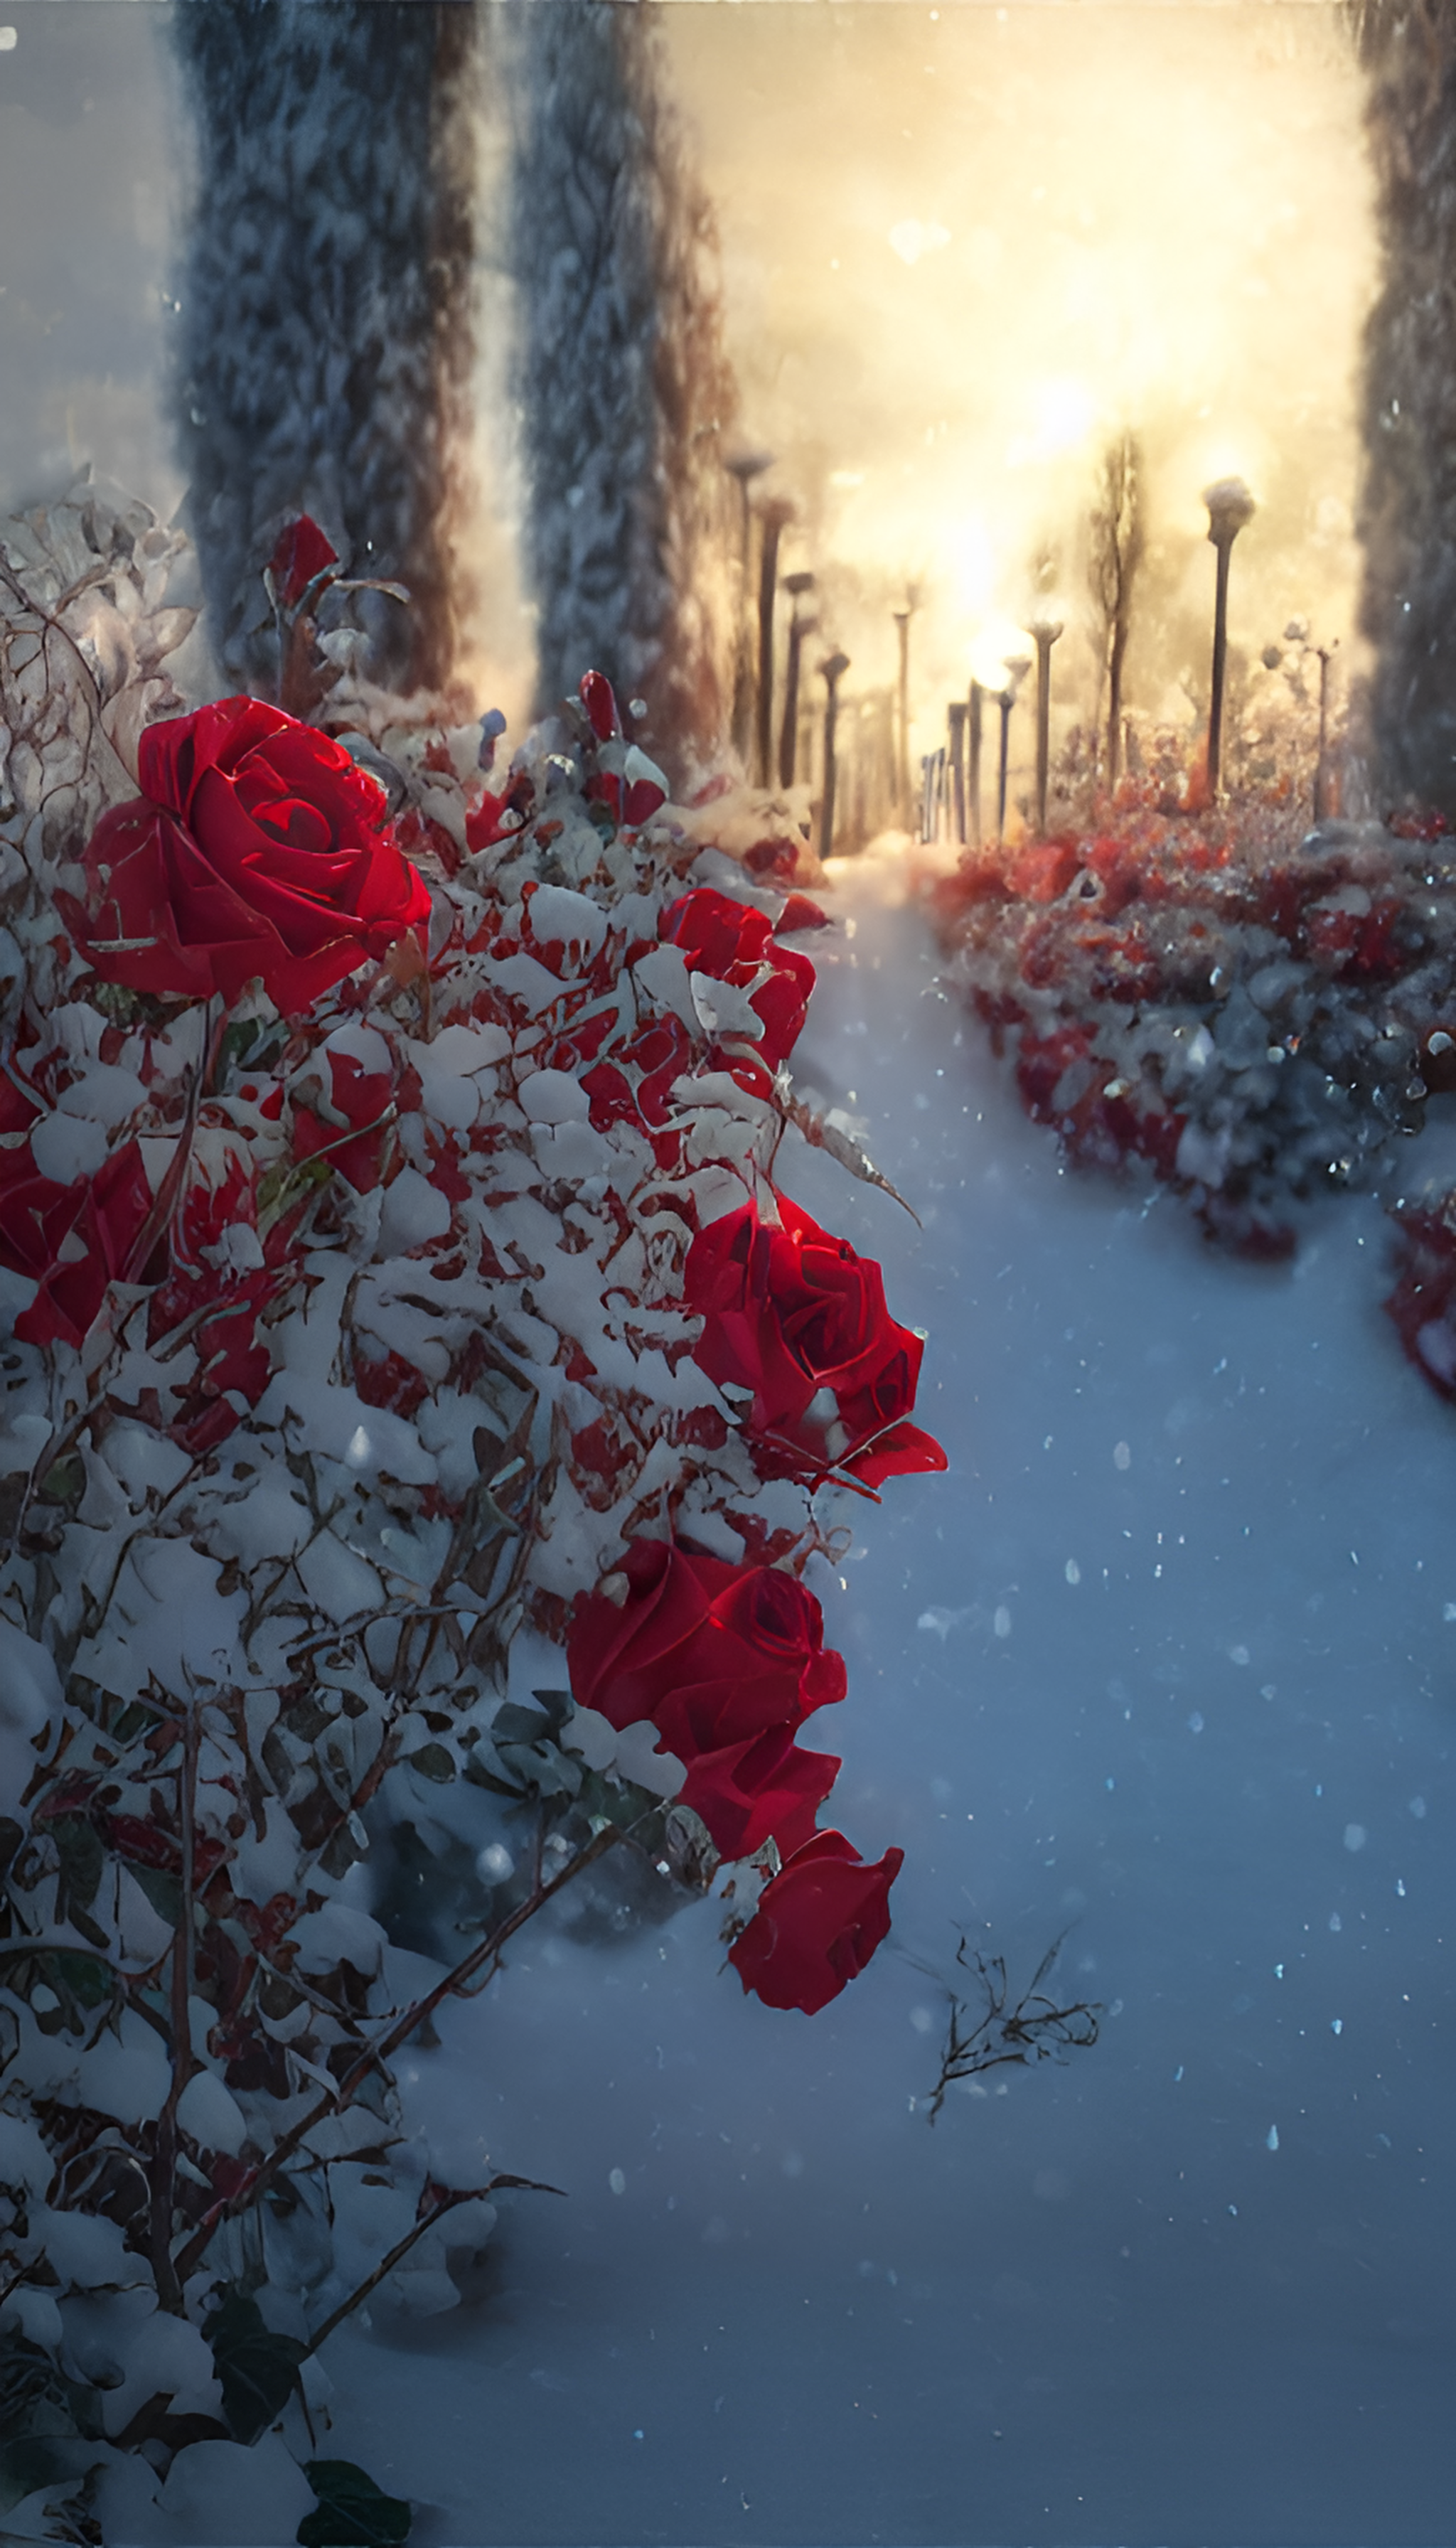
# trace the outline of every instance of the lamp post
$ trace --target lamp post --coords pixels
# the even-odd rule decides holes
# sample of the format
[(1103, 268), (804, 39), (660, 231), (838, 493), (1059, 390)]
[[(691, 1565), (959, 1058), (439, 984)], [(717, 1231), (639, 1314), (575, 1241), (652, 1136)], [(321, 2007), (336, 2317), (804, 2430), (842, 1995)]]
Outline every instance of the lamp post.
[(788, 633), (784, 695), (779, 745), (778, 777), (780, 786), (786, 789), (795, 783), (800, 662), (803, 639), (817, 627), (817, 618), (800, 612), (800, 598), (813, 589), (815, 578), (809, 571), (799, 571), (784, 578), (784, 588), (791, 597), (791, 615)]
[(909, 634), (910, 622), (918, 605), (918, 590), (908, 586), (905, 605), (893, 613), (898, 639), (897, 715), (898, 721), (898, 755), (897, 779), (902, 825), (910, 829), (912, 807), (908, 730), (909, 720)]
[(769, 498), (761, 507), (762, 541), (760, 568), (757, 719), (757, 773), (760, 785), (768, 788), (773, 782), (774, 623), (777, 584), (777, 560), (781, 530), (794, 513), (794, 505), (784, 498)]
[(967, 805), (969, 846), (978, 851), (981, 845), (981, 826), (980, 817), (984, 688), (973, 677), (969, 685), (967, 727)]
[(961, 847), (966, 843), (966, 802), (964, 757), (965, 730), (968, 710), (966, 701), (951, 701), (948, 707), (950, 739), (950, 760), (954, 813), (955, 838)]
[(821, 664), (819, 669), (827, 686), (823, 738), (823, 789), (821, 813), (820, 858), (827, 861), (832, 853), (834, 836), (836, 783), (836, 732), (838, 712), (838, 683), (851, 661), (842, 651), (836, 651)]
[(1233, 540), (1254, 514), (1256, 506), (1242, 480), (1233, 477), (1208, 487), (1202, 497), (1210, 517), (1208, 537), (1218, 553), (1211, 688), (1206, 764), (1209, 797), (1217, 796), (1220, 776), (1224, 696), (1227, 659), (1227, 626), (1229, 560)]
[(997, 815), (997, 845), (1001, 845), (1004, 839), (1009, 761), (1009, 729), (1011, 713), (1020, 684), (1031, 668), (1031, 658), (1008, 657), (1003, 660), (1008, 682), (997, 695), (1000, 717)]
[(1053, 645), (1063, 632), (1063, 622), (1040, 614), (1029, 625), (1028, 633), (1032, 636), (1037, 650), (1038, 690), (1037, 701), (1036, 786), (1037, 834), (1039, 839), (1046, 839), (1049, 764), (1050, 652)]
[(746, 765), (753, 724), (753, 682), (747, 628), (751, 528), (750, 488), (753, 481), (772, 465), (773, 454), (747, 449), (725, 463), (740, 492), (739, 612), (734, 664), (734, 684), (731, 733), (734, 749)]

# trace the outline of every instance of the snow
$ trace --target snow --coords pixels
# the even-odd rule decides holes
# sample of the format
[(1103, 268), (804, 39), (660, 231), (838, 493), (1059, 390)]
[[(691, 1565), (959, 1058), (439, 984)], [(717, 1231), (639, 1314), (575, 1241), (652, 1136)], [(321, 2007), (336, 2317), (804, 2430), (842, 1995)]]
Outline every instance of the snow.
[(103, 2472), (96, 2497), (106, 2537), (121, 2542), (152, 2541), (159, 2548), (261, 2548), (261, 2544), (293, 2540), (302, 2517), (315, 2507), (314, 2493), (281, 2437), (269, 2432), (250, 2447), (215, 2439), (191, 2443), (176, 2455), (164, 2486), (141, 2458), (115, 2463)]
[(32, 1136), (32, 1152), (40, 1175), (65, 1186), (79, 1178), (94, 1175), (106, 1159), (108, 1146), (103, 1125), (85, 1117), (57, 1112), (39, 1122)]
[[(1283, 1273), (1231, 1264), (1208, 1250), (1171, 1206), (1059, 1172), (1050, 1137), (1025, 1122), (977, 1032), (938, 986), (927, 934), (861, 873), (845, 887), (858, 937), (815, 944), (821, 979), (798, 1073), (848, 1103), (926, 1226), (799, 1146), (779, 1163), (795, 1196), (882, 1264), (895, 1315), (930, 1330), (919, 1413), (951, 1451), (951, 1477), (895, 1481), (821, 1592), (852, 1685), (832, 1732), (846, 1759), (834, 1815), (863, 1847), (905, 1846), (890, 1942), (868, 1973), (815, 2021), (774, 2018), (739, 1994), (707, 1906), (602, 1944), (526, 1932), (480, 2002), (439, 2012), (443, 2049), (406, 2057), (406, 2097), (436, 2147), (484, 2138), (494, 2163), (564, 2186), (570, 2201), (506, 2196), (495, 2249), (501, 2294), (392, 2343), (388, 2310), (330, 2339), (330, 2449), (360, 2457), (383, 2486), (441, 2505), (448, 2539), (831, 2539), (1441, 2536), (1451, 2471), (1444, 2379), (1442, 1938), (1452, 1917), (1450, 1686), (1456, 1572), (1447, 1519), (1456, 1435), (1380, 1317), (1386, 1226), (1371, 1200), (1331, 1203)], [(1102, 2042), (1061, 2068), (991, 2073), (924, 2122), (960, 1928), (1025, 1981), (1064, 1930), (1058, 1984), (1104, 2005)], [(549, 1654), (521, 1652), (520, 1689), (555, 1679)], [(1435, 1135), (1403, 1155), (1409, 1189)]]
[(60, 1689), (54, 1662), (46, 1649), (6, 1618), (0, 1616), (0, 1722), (29, 1737), (39, 1734), (60, 1702)]
[(210, 2070), (200, 2068), (188, 2082), (179, 2099), (177, 2109), (178, 2125), (204, 2148), (236, 2156), (248, 2137), (248, 2125), (241, 2110), (222, 2080)]
[(445, 1235), (451, 1225), (451, 1206), (446, 1196), (415, 1169), (406, 1165), (386, 1189), (381, 1217), (379, 1246), (382, 1256), (405, 1255)]

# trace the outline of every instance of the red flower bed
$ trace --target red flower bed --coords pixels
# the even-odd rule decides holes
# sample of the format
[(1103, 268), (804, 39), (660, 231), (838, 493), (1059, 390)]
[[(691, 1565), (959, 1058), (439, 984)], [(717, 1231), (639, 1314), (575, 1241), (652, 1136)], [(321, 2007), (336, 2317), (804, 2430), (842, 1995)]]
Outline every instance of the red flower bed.
[(1017, 1039), (1017, 1082), (1030, 1113), (1053, 1127), (1073, 1162), (1109, 1170), (1139, 1160), (1189, 1199), (1209, 1234), (1248, 1254), (1280, 1254), (1293, 1245), (1290, 1205), (1321, 1188), (1355, 1181), (1396, 1131), (1418, 1129), (1424, 1097), (1441, 1067), (1430, 1041), (1456, 1009), (1456, 904), (1452, 877), (1427, 832), (1331, 822), (1301, 838), (1286, 804), (1247, 801), (1193, 817), (1130, 801), (1090, 830), (1016, 850), (978, 852), (933, 890), (935, 917), (956, 977), (997, 1039)]

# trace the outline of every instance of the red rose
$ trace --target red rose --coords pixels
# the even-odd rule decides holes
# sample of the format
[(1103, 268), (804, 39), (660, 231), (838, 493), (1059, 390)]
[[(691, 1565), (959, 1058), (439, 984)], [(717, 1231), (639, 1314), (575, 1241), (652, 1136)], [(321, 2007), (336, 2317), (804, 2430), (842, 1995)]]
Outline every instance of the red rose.
[(104, 815), (84, 854), (89, 906), (57, 896), (79, 948), (102, 978), (164, 996), (236, 998), (256, 976), (282, 1011), (304, 1008), (368, 958), (382, 958), (405, 930), (428, 920), (430, 904), (424, 881), (401, 855), (388, 824), (382, 791), (332, 740), (259, 700), (236, 696), (144, 729), (138, 746), (142, 797)]
[(749, 1203), (696, 1234), (686, 1257), (683, 1304), (706, 1320), (693, 1357), (712, 1380), (754, 1392), (745, 1427), (759, 1438), (774, 1467), (793, 1473), (848, 1469), (872, 1489), (891, 1474), (946, 1469), (946, 1455), (932, 1437), (905, 1420), (914, 1405), (923, 1347), (921, 1339), (889, 1318), (879, 1266), (820, 1227), (787, 1198), (779, 1198), (780, 1227), (765, 1226)]
[(764, 1033), (757, 1049), (772, 1070), (786, 1059), (802, 1030), (816, 976), (809, 958), (776, 945), (769, 919), (763, 913), (711, 888), (697, 888), (680, 899), (662, 916), (660, 936), (681, 949), (689, 969), (750, 991), (750, 1004), (763, 1023)]
[(842, 1764), (837, 1756), (806, 1752), (794, 1744), (789, 1727), (775, 1727), (748, 1742), (693, 1757), (678, 1800), (699, 1814), (722, 1858), (748, 1859), (772, 1837), (785, 1860), (813, 1838), (817, 1811), (831, 1790)]
[(151, 1210), (152, 1198), (136, 1142), (130, 1139), (111, 1153), (95, 1175), (64, 1186), (39, 1173), (28, 1141), (16, 1149), (0, 1149), (0, 1262), (40, 1285), (33, 1303), (15, 1320), (15, 1334), (41, 1346), (58, 1339), (79, 1347), (97, 1318), (110, 1282), (123, 1276)]
[(822, 1607), (797, 1580), (779, 1570), (723, 1561), (657, 1541), (638, 1541), (621, 1561), (629, 1590), (620, 1605), (600, 1591), (580, 1599), (566, 1649), (572, 1689), (578, 1703), (598, 1710), (618, 1730), (647, 1719), (657, 1725), (664, 1747), (685, 1763), (746, 1744), (774, 1728), (793, 1728), (815, 1710), (843, 1699), (848, 1682), (842, 1657), (822, 1649)]
[(877, 1864), (866, 1866), (842, 1833), (822, 1831), (794, 1854), (761, 1894), (756, 1914), (729, 1951), (745, 1986), (772, 2007), (817, 2013), (864, 1968), (889, 1929), (888, 1893), (904, 1860), (902, 1850), (890, 1848)]

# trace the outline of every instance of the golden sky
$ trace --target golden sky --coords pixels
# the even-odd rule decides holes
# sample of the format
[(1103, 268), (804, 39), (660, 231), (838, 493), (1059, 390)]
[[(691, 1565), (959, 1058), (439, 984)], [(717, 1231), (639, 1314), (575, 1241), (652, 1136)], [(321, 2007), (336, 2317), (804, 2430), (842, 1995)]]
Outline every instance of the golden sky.
[(660, 11), (674, 77), (721, 227), (726, 316), (748, 437), (779, 455), (769, 479), (802, 506), (782, 559), (825, 577), (826, 628), (854, 657), (851, 684), (889, 681), (895, 641), (889, 611), (911, 578), (924, 589), (915, 641), (921, 750), (940, 740), (941, 701), (962, 693), (973, 651), (1027, 611), (1039, 555), (1067, 609), (1068, 636), (1057, 656), (1061, 723), (1087, 686), (1084, 522), (1097, 451), (1122, 423), (1140, 433), (1148, 459), (1150, 552), (1129, 678), (1133, 702), (1152, 713), (1191, 714), (1179, 674), (1204, 682), (1214, 563), (1200, 492), (1213, 478), (1242, 474), (1260, 504), (1234, 555), (1231, 639), (1254, 655), (1298, 612), (1350, 660), (1358, 560), (1351, 533), (1359, 458), (1354, 418), (1360, 329), (1376, 274), (1358, 78), (1338, 10), (1314, 0), (1234, 0), (1234, 5), (918, 5), (918, 0), (678, 0)]

